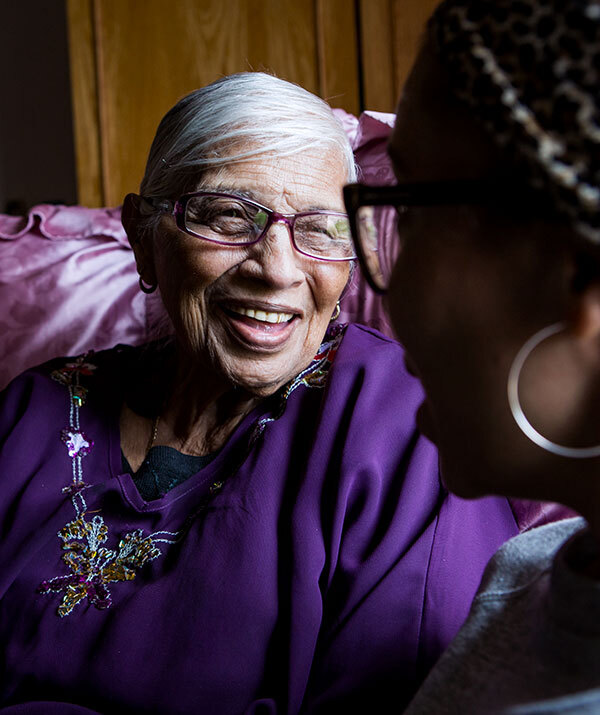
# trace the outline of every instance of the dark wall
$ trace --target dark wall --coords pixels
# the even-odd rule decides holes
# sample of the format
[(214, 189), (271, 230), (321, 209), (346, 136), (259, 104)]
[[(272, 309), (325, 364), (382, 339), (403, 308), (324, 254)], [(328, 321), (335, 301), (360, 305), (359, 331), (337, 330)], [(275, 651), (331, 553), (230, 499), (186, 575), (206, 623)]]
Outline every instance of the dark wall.
[(76, 179), (74, 155), (66, 21), (65, 0), (0, 0), (0, 168), (0, 212), (20, 213), (35, 204), (44, 202), (76, 204)]

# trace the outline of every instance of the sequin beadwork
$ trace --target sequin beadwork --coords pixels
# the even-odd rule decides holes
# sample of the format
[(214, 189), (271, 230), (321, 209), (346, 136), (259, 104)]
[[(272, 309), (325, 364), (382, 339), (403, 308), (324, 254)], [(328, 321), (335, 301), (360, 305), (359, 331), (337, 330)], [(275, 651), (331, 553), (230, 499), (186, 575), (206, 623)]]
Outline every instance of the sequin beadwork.
[(58, 614), (62, 617), (68, 615), (76, 605), (86, 598), (98, 609), (108, 608), (113, 603), (107, 584), (122, 581), (134, 580), (135, 570), (140, 568), (147, 562), (161, 555), (152, 537), (144, 537), (142, 530), (127, 533), (119, 543), (117, 551), (100, 546), (107, 541), (108, 529), (101, 516), (96, 516), (88, 522), (82, 514), (63, 528), (59, 533), (65, 552), (62, 558), (72, 572), (68, 575), (60, 576), (42, 582), (39, 588), (40, 593), (64, 593), (63, 599), (58, 609)]
[[(134, 580), (137, 570), (163, 554), (158, 544), (174, 544), (182, 538), (191, 519), (198, 514), (202, 507), (196, 510), (178, 532), (160, 531), (145, 536), (141, 528), (123, 535), (114, 548), (108, 548), (109, 528), (100, 514), (89, 518), (84, 494), (88, 486), (83, 479), (83, 461), (93, 448), (95, 442), (80, 428), (80, 411), (86, 402), (88, 389), (80, 383), (81, 376), (92, 376), (97, 367), (88, 361), (91, 352), (52, 372), (51, 378), (67, 387), (69, 395), (69, 425), (60, 431), (60, 438), (67, 448), (72, 467), (71, 482), (62, 489), (71, 499), (76, 514), (57, 534), (62, 544), (62, 559), (70, 573), (43, 580), (36, 590), (43, 594), (62, 594), (63, 598), (57, 610), (59, 617), (68, 616), (77, 605), (86, 600), (97, 609), (107, 609), (113, 604), (109, 584)], [(246, 456), (268, 425), (283, 415), (289, 397), (298, 387), (323, 388), (346, 327), (340, 324), (331, 327), (310, 365), (279, 391), (276, 406), (272, 413), (257, 420), (249, 434)], [(223, 487), (225, 479), (219, 479), (209, 488), (208, 500)]]
[(80, 375), (91, 376), (97, 367), (87, 361), (87, 354), (51, 373), (52, 379), (66, 386), (69, 392), (69, 425), (60, 432), (61, 439), (67, 448), (72, 465), (72, 480), (62, 491), (70, 495), (76, 516), (57, 533), (63, 544), (63, 560), (71, 573), (42, 581), (37, 590), (41, 594), (62, 593), (63, 598), (57, 612), (62, 617), (69, 615), (75, 606), (87, 598), (90, 604), (99, 609), (107, 609), (113, 602), (107, 584), (133, 580), (137, 569), (161, 555), (158, 543), (172, 544), (178, 540), (178, 533), (164, 531), (145, 536), (141, 529), (126, 533), (120, 540), (117, 548), (111, 549), (104, 547), (110, 533), (101, 515), (96, 515), (91, 520), (87, 518), (87, 506), (83, 495), (88, 486), (83, 479), (82, 459), (93, 449), (94, 442), (80, 428), (79, 413), (87, 398), (87, 389), (80, 384)]

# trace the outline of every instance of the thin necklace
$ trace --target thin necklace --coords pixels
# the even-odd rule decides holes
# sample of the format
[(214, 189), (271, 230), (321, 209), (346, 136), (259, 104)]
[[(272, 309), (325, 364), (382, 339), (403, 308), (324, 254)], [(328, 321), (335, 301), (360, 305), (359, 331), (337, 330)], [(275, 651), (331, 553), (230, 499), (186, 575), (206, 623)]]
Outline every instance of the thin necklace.
[(151, 434), (147, 445), (145, 457), (146, 458), (155, 441), (157, 437), (158, 430), (160, 419), (160, 413), (155, 418), (153, 422)]

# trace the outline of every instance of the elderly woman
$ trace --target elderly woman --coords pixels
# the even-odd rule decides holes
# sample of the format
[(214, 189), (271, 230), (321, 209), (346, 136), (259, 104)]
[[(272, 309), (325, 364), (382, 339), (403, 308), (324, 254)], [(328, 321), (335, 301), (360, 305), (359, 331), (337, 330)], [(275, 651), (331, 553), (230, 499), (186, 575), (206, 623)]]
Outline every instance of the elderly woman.
[[(492, 494), (561, 501), (585, 516), (537, 528), (508, 542), (490, 562), (467, 622), (407, 711), (411, 713), (600, 713), (600, 393), (600, 7), (596, 2), (533, 0), (447, 0), (434, 14), (421, 52), (400, 103), (390, 150), (399, 184), (391, 191), (348, 189), (349, 204), (369, 278), (381, 291), (388, 286), (392, 317), (407, 351), (409, 369), (420, 377), (427, 393), (417, 422), (439, 447), (444, 481), (454, 493), (469, 498)], [(402, 206), (399, 217), (400, 254), (393, 272), (368, 231), (372, 202)]]
[(4, 395), (0, 423), (3, 497), (0, 503), (0, 631), (3, 647), (1, 702), (19, 712), (97, 712), (196, 713), (380, 711), (391, 692), (406, 700), (462, 622), (489, 556), (518, 529), (506, 498), (471, 503), (449, 496), (439, 482), (437, 452), (416, 430), (414, 416), (423, 395), (417, 381), (397, 366), (403, 352), (397, 343), (367, 328), (336, 324), (339, 300), (352, 274), (353, 254), (341, 186), (356, 177), (353, 156), (342, 128), (325, 103), (299, 87), (266, 75), (250, 73), (227, 77), (182, 99), (162, 120), (151, 150), (140, 194), (126, 197), (122, 218), (134, 249), (143, 291), (159, 289), (175, 336), (141, 348), (121, 346), (106, 352), (55, 361), (16, 378)]

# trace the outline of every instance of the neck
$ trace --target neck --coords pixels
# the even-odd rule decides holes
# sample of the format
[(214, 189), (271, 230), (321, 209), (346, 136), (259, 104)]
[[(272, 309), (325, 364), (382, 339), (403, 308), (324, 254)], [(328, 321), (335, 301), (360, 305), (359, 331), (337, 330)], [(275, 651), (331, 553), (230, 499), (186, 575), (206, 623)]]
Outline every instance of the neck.
[(150, 444), (168, 446), (189, 455), (205, 455), (220, 449), (243, 418), (263, 399), (233, 385), (215, 372), (209, 364), (199, 365), (197, 361), (181, 359), (179, 354), (168, 351), (156, 354), (148, 353), (131, 372), (127, 397), (123, 405), (120, 418), (121, 448), (134, 472), (138, 470), (146, 455)]
[(241, 420), (258, 405), (261, 399), (245, 390), (230, 383), (224, 377), (217, 375), (206, 365), (198, 366), (197, 362), (178, 356), (175, 374), (170, 383), (171, 387), (165, 404), (161, 412), (156, 444), (166, 444), (188, 454), (207, 454), (221, 448)]

